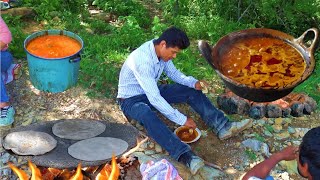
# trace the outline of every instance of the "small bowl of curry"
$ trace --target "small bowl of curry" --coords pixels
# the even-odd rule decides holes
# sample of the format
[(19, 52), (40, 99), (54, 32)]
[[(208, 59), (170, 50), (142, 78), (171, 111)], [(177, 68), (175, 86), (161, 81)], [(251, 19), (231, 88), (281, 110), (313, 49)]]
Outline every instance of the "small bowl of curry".
[(192, 129), (188, 127), (185, 126), (181, 126), (176, 129), (175, 130), (174, 132), (176, 135), (182, 142), (187, 143), (192, 143), (197, 141), (201, 136), (201, 132), (197, 127), (196, 129)]

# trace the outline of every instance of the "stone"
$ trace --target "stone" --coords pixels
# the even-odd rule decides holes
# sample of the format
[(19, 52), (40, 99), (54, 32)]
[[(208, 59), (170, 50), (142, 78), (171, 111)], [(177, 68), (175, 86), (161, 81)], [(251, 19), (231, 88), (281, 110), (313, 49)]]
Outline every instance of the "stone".
[(158, 144), (155, 145), (155, 150), (157, 153), (161, 153), (163, 151), (162, 147)]
[(273, 130), (278, 133), (279, 132), (282, 130), (282, 126), (281, 125), (277, 125), (275, 124), (273, 125), (272, 126)]
[(289, 126), (288, 129), (288, 131), (290, 134), (294, 134), (296, 132), (295, 128)]
[(151, 150), (146, 150), (143, 152), (147, 155), (151, 155), (155, 154), (155, 151)]
[(226, 174), (221, 171), (208, 166), (204, 166), (204, 167), (200, 169), (198, 173), (204, 180), (215, 179), (219, 178), (226, 177)]
[(141, 124), (137, 123), (136, 126), (138, 130), (143, 131), (144, 128)]
[(291, 109), (289, 108), (285, 108), (283, 109), (282, 110), (282, 117), (289, 117), (291, 113)]
[(255, 103), (254, 106), (253, 104), (249, 110), (249, 115), (251, 118), (258, 119), (264, 117), (265, 117), (266, 113), (266, 108), (264, 104), (262, 103)]
[(154, 142), (150, 142), (149, 144), (149, 148), (153, 149), (155, 147), (155, 143)]
[(264, 136), (265, 135), (268, 137), (272, 137), (273, 136), (271, 132), (267, 130), (262, 131), (264, 132)]
[(267, 112), (266, 113), (267, 117), (271, 118), (275, 118), (283, 116), (282, 115), (282, 110), (280, 106), (272, 104), (268, 104), (270, 105), (267, 105), (266, 110)]
[(252, 150), (257, 152), (260, 151), (261, 148), (263, 144), (262, 142), (255, 139), (249, 139), (242, 141), (242, 145), (245, 147), (252, 149)]
[(279, 134), (274, 135), (276, 136), (274, 137), (279, 140), (281, 140), (288, 139), (290, 136), (289, 132), (283, 132)]
[(297, 117), (303, 116), (304, 106), (305, 105), (297, 102), (295, 104), (294, 102), (291, 106), (291, 111), (292, 109), (291, 114), (291, 115)]
[(281, 118), (276, 118), (275, 121), (276, 126), (277, 125), (281, 125), (283, 121), (283, 119)]

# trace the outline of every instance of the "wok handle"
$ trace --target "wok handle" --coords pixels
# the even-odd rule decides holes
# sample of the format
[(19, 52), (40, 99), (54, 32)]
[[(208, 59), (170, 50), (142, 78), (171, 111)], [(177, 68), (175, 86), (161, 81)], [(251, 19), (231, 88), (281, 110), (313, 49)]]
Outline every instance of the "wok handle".
[(204, 40), (200, 40), (198, 43), (198, 47), (202, 55), (213, 68), (216, 69), (216, 68), (213, 63), (212, 54), (212, 49), (210, 45), (205, 41)]
[[(298, 38), (293, 41), (297, 43), (308, 53), (309, 57), (312, 57), (314, 53), (316, 47), (318, 43), (318, 36), (319, 34), (318, 29), (314, 28), (311, 28), (307, 30)], [(314, 37), (310, 46), (308, 47), (304, 42), (305, 35), (309, 32), (312, 31), (314, 33)]]

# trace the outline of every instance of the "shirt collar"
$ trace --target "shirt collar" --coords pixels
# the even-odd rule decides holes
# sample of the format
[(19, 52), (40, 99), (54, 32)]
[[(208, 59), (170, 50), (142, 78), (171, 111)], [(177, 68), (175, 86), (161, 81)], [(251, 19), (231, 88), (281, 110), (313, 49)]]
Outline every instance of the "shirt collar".
[(157, 55), (155, 50), (155, 46), (153, 42), (155, 39), (152, 40), (148, 42), (150, 42), (149, 46), (151, 53), (153, 62), (155, 63), (159, 63), (161, 59), (159, 59)]

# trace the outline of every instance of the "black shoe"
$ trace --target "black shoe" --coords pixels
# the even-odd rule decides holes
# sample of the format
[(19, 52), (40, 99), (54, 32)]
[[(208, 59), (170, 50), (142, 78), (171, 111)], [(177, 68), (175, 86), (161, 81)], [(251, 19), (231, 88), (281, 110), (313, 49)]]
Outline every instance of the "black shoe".
[(198, 170), (204, 166), (204, 160), (199, 157), (196, 155), (191, 151), (186, 151), (188, 152), (183, 153), (180, 157), (178, 161), (182, 163), (189, 168), (192, 174), (195, 175), (198, 171)]

